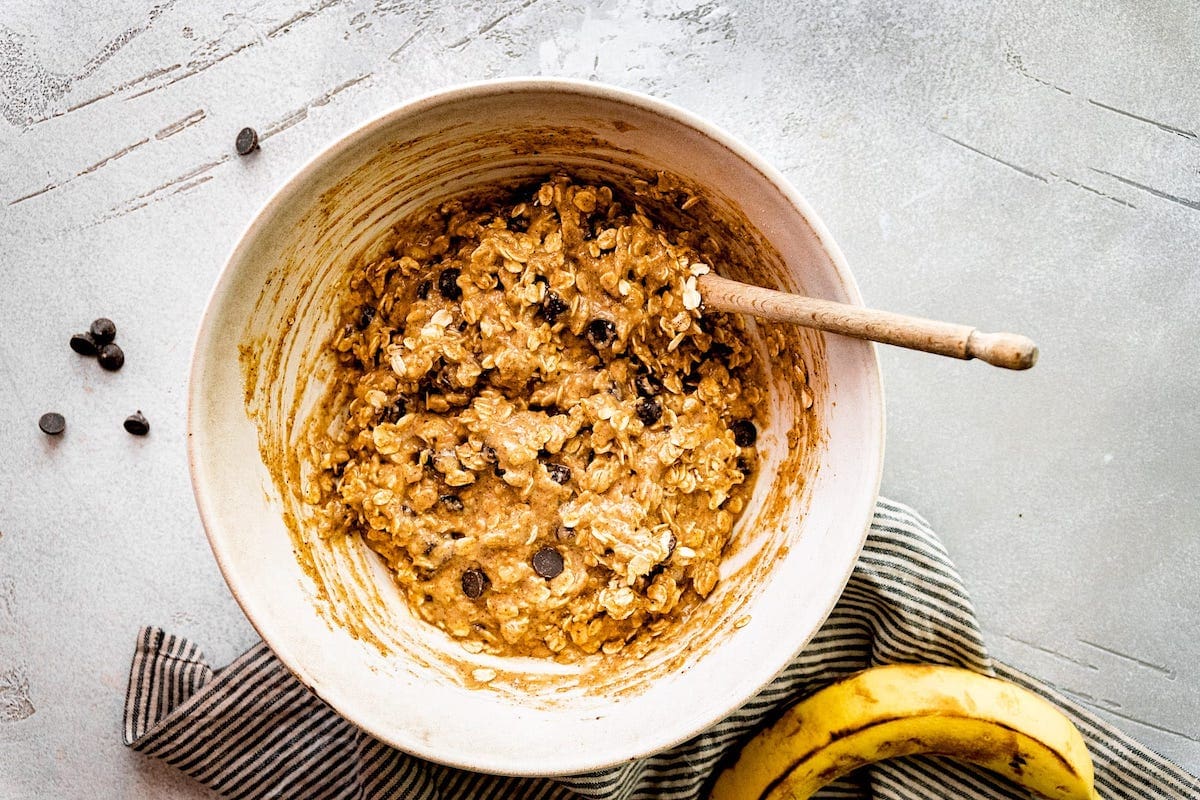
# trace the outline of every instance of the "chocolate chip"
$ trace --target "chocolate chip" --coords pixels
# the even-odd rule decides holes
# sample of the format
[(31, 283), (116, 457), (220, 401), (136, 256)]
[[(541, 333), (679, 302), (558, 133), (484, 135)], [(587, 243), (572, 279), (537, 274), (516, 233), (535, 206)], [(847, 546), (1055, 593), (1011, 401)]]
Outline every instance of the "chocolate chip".
[(458, 268), (448, 268), (441, 271), (438, 276), (438, 289), (442, 296), (450, 300), (460, 300), (462, 293), (461, 289), (456, 282), (462, 273)]
[(617, 332), (615, 324), (611, 321), (603, 318), (598, 318), (591, 321), (588, 325), (586, 331), (587, 338), (595, 347), (599, 348), (610, 344), (615, 340)]
[(70, 346), (72, 350), (79, 354), (86, 356), (95, 356), (98, 351), (98, 345), (90, 332), (86, 332), (73, 335), (70, 339)]
[(640, 397), (636, 404), (635, 410), (638, 417), (645, 426), (650, 426), (657, 422), (662, 416), (662, 408), (658, 399), (654, 397)]
[(564, 485), (571, 480), (571, 472), (570, 468), (562, 464), (556, 463), (549, 463), (545, 465), (551, 480), (560, 485)]
[(407, 413), (407, 403), (404, 397), (399, 397), (389, 406), (382, 410), (382, 421), (386, 423), (395, 424)]
[(740, 447), (749, 447), (755, 444), (757, 437), (757, 431), (752, 421), (748, 419), (740, 419), (733, 422), (730, 428), (733, 431), (735, 443)]
[(148, 421), (139, 409), (135, 414), (128, 416), (124, 421), (123, 425), (126, 431), (133, 435), (140, 436), (144, 436), (149, 433), (150, 426)]
[(56, 436), (61, 434), (65, 430), (66, 424), (64, 416), (56, 412), (49, 412), (42, 415), (39, 419), (39, 427), (46, 435)]
[(495, 449), (487, 445), (483, 445), (482, 452), (485, 462), (493, 465), (493, 471), (496, 476), (502, 478), (505, 474), (505, 470), (499, 466), (498, 460), (498, 455)]
[(635, 388), (639, 396), (644, 397), (651, 397), (662, 393), (664, 387), (660, 381), (652, 375), (648, 374), (638, 374), (635, 379)]
[(557, 320), (560, 315), (569, 310), (569, 305), (556, 293), (552, 291), (547, 291), (542, 302), (542, 315), (552, 324)]
[(97, 345), (103, 345), (113, 341), (116, 334), (116, 327), (112, 320), (105, 318), (98, 318), (92, 322), (89, 332)]
[(236, 152), (241, 156), (246, 156), (253, 152), (259, 148), (259, 140), (257, 132), (253, 128), (247, 127), (243, 127), (236, 136), (235, 145)]
[(733, 352), (731, 347), (725, 343), (714, 341), (707, 352), (708, 356), (721, 360), (727, 359)]
[(371, 306), (364, 306), (361, 310), (357, 324), (358, 330), (362, 331), (368, 327), (375, 317), (377, 312), (375, 308)]
[(463, 501), (456, 495), (452, 494), (442, 495), (439, 499), (439, 503), (452, 512), (462, 512), (464, 509)]
[(480, 569), (472, 568), (463, 572), (461, 578), (461, 587), (463, 592), (468, 598), (475, 599), (479, 598), (483, 593), (486, 588), (489, 581), (486, 575)]
[(535, 572), (542, 577), (551, 579), (561, 574), (564, 568), (563, 556), (556, 549), (549, 547), (543, 547), (534, 554), (532, 560), (532, 565)]
[(100, 366), (109, 371), (115, 371), (121, 369), (124, 363), (125, 359), (123, 352), (119, 346), (111, 342), (101, 347), (98, 353), (98, 359)]

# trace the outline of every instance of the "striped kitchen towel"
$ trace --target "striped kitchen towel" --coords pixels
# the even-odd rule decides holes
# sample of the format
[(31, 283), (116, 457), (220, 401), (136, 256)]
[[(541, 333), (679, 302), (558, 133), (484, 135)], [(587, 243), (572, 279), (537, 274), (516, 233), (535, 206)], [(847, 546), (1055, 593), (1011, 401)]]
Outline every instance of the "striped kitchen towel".
[[(1069, 713), (1084, 734), (1096, 765), (1096, 784), (1102, 798), (1200, 798), (1200, 781), (1049, 688), (989, 658), (963, 584), (939, 539), (920, 516), (903, 505), (880, 499), (863, 553), (838, 605), (811, 643), (767, 688), (731, 716), (695, 738), (661, 754), (604, 771), (566, 778), (512, 779), (460, 771), (417, 759), (383, 744), (348, 723), (298, 682), (261, 642), (225, 668), (213, 670), (194, 643), (149, 626), (140, 632), (126, 699), (124, 741), (135, 750), (166, 761), (227, 797), (362, 800), (524, 799), (539, 800), (699, 798), (716, 765), (776, 711), (837, 678), (876, 664), (920, 662), (954, 665), (1010, 679), (1044, 695)], [(912, 757), (873, 764), (826, 788), (820, 797), (914, 800), (918, 798), (1027, 798), (1025, 791), (986, 771), (944, 759)]]

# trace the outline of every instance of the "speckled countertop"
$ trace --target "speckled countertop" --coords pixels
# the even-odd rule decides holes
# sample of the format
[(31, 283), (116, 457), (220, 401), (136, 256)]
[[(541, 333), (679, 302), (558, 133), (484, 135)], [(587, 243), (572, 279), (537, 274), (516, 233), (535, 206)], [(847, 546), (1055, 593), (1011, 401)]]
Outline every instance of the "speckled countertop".
[[(847, 254), (868, 302), (886, 308), (1027, 333), (1042, 345), (1040, 365), (1025, 375), (893, 350), (881, 350), (888, 397), (887, 495), (920, 508), (941, 533), (971, 590), (993, 654), (1058, 686), (1193, 772), (1200, 771), (1200, 500), (1200, 384), (1194, 363), (1200, 339), (1200, 93), (1200, 10), (1191, 3), (1025, 2), (702, 2), (698, 0), (511, 0), (507, 2), (89, 0), (0, 4), (0, 517), (0, 797), (206, 797), (206, 793), (170, 769), (121, 747), (119, 721), (134, 632), (152, 622), (196, 639), (221, 664), (255, 640), (215, 567), (194, 509), (184, 454), (184, 389), (192, 334), (223, 259), (255, 210), (297, 167), (342, 133), (408, 97), (459, 81), (530, 73), (602, 80), (672, 100), (737, 134), (782, 169), (816, 207)], [(67, 349), (67, 337), (102, 313), (117, 321), (128, 362), (120, 373), (105, 373)], [(250, 160), (233, 155), (233, 136), (246, 124), (263, 134), (262, 151)], [(53, 408), (68, 416), (67, 434), (53, 442), (36, 430), (38, 415)], [(154, 426), (145, 440), (124, 433), (120, 420), (140, 407)]]

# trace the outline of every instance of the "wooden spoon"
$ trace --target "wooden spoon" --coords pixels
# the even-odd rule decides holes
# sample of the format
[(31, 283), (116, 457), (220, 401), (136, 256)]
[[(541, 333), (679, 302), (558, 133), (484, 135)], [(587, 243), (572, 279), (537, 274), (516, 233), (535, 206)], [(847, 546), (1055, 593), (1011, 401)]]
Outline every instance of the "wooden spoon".
[(767, 289), (730, 280), (709, 272), (697, 278), (697, 286), (706, 308), (729, 312), (740, 312), (766, 319), (796, 324), (824, 331), (966, 360), (978, 358), (992, 365), (1015, 370), (1028, 369), (1036, 363), (1038, 352), (1036, 344), (1028, 337), (1010, 333), (983, 333), (972, 327), (904, 315)]

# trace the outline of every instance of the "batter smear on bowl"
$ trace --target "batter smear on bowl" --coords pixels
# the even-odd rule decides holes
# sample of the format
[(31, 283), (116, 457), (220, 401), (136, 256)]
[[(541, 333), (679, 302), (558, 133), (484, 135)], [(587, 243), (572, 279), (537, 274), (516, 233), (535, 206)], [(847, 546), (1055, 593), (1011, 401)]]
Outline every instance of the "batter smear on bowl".
[(342, 323), (328, 344), (337, 358), (328, 394), (306, 423), (311, 472), (305, 491), (322, 536), (361, 536), (391, 567), (415, 615), (443, 629), (471, 652), (577, 659), (596, 652), (639, 654), (716, 586), (723, 549), (749, 494), (756, 465), (755, 444), (764, 396), (741, 319), (701, 312), (695, 277), (706, 271), (704, 234), (655, 226), (634, 199), (619, 203), (608, 186), (579, 185), (558, 176), (504, 204), (476, 208), (454, 202), (430, 211), (401, 230), (390, 253), (351, 272), (342, 309)]

